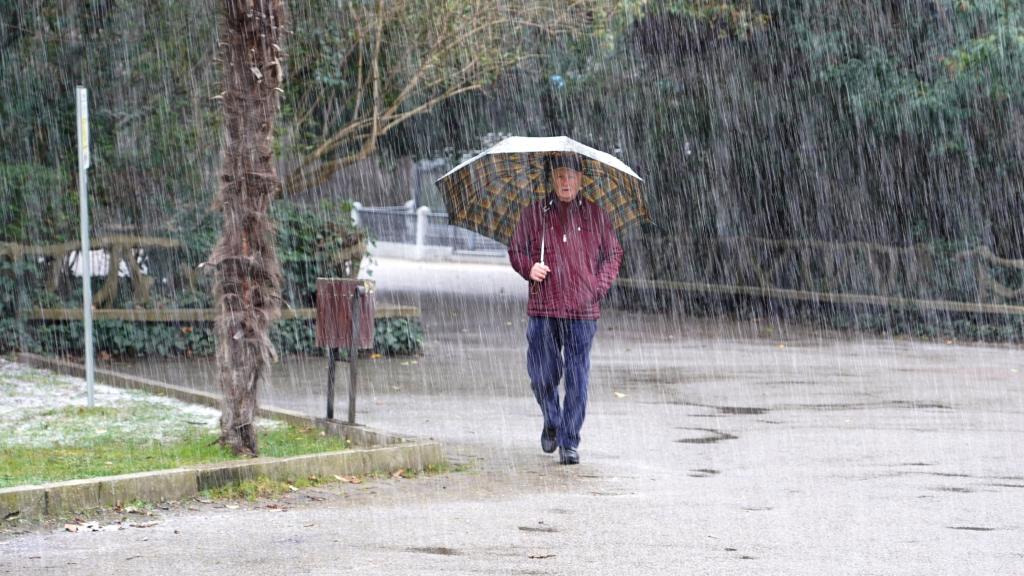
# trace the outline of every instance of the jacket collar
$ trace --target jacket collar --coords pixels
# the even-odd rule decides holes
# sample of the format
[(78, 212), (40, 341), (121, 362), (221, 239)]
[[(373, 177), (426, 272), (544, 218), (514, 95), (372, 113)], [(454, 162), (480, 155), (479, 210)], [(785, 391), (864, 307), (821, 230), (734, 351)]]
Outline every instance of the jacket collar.
[[(544, 213), (548, 212), (557, 207), (561, 201), (557, 197), (554, 193), (549, 193), (544, 204)], [(580, 210), (583, 206), (584, 199), (581, 194), (577, 194), (576, 198), (570, 202), (570, 207), (574, 207)]]

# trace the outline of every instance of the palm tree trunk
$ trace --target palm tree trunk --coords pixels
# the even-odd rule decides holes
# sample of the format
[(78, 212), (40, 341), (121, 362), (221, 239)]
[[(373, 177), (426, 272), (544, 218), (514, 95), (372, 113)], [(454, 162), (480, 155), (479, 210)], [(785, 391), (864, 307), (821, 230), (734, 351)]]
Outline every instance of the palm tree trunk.
[(279, 87), (282, 80), (281, 49), (286, 14), (283, 0), (222, 0), (223, 21), (219, 49), (223, 70), (224, 90), (222, 94), (225, 148), (218, 195), (215, 206), (223, 215), (222, 233), (209, 261), (215, 272), (214, 293), (217, 318), (215, 331), (218, 374), (223, 397), (220, 442), (239, 454), (257, 455), (258, 449), (255, 422), (258, 390), (269, 380), (271, 362), (276, 354), (269, 338), (269, 325), (279, 316), (281, 273), (274, 246), (274, 231), (268, 212), (273, 197), (280, 192), (281, 184), (274, 167), (272, 145), (273, 127), (279, 108)]

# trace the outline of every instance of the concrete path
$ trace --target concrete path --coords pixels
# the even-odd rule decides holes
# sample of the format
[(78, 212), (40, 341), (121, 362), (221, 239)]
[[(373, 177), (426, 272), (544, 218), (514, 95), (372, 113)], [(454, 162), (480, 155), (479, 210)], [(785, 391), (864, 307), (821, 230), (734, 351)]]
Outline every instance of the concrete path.
[[(441, 439), (456, 462), (469, 464), (468, 472), (330, 486), (236, 509), (193, 503), (161, 511), (157, 526), (82, 533), (44, 530), (0, 539), (0, 574), (76, 573), (310, 574), (1024, 574), (1024, 353), (1013, 348), (886, 340), (782, 330), (769, 322), (722, 323), (611, 311), (605, 314), (594, 350), (591, 400), (578, 467), (562, 467), (539, 449), (540, 419), (524, 373), (524, 295), (503, 270), (453, 265), (380, 262), (381, 298), (423, 306), (428, 342), (423, 358), (365, 362), (358, 416), (365, 423), (388, 430)], [(325, 360), (314, 358), (281, 364), (263, 400), (288, 408), (322, 412)], [(208, 364), (150, 363), (123, 368), (178, 384), (210, 388)], [(510, 282), (505, 292), (480, 288)]]

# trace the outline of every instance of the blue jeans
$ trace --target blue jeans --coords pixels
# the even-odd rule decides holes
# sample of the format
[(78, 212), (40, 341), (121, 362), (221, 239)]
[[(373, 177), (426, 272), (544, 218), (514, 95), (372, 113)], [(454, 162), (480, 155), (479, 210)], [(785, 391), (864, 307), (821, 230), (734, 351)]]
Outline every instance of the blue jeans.
[[(527, 366), (533, 392), (542, 412), (545, 427), (557, 430), (557, 442), (560, 447), (574, 449), (578, 447), (587, 404), (591, 346), (597, 327), (597, 320), (575, 320), (540, 317), (530, 317), (527, 332), (528, 347), (527, 356)], [(564, 401), (559, 403), (558, 384), (564, 370), (565, 386)]]

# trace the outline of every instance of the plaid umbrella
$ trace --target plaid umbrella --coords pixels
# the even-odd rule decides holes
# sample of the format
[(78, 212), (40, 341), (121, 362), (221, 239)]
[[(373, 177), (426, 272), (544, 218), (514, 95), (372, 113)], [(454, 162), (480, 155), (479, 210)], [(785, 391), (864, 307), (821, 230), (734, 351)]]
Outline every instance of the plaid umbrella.
[(589, 147), (567, 137), (510, 137), (459, 165), (436, 181), (448, 211), (450, 224), (469, 229), (508, 245), (518, 223), (520, 210), (536, 200), (544, 199), (550, 193), (550, 183), (546, 173), (546, 160), (553, 155), (576, 154), (584, 167), (580, 195), (604, 209), (617, 231), (633, 221), (650, 219), (642, 191), (642, 179), (624, 163), (611, 155)]

